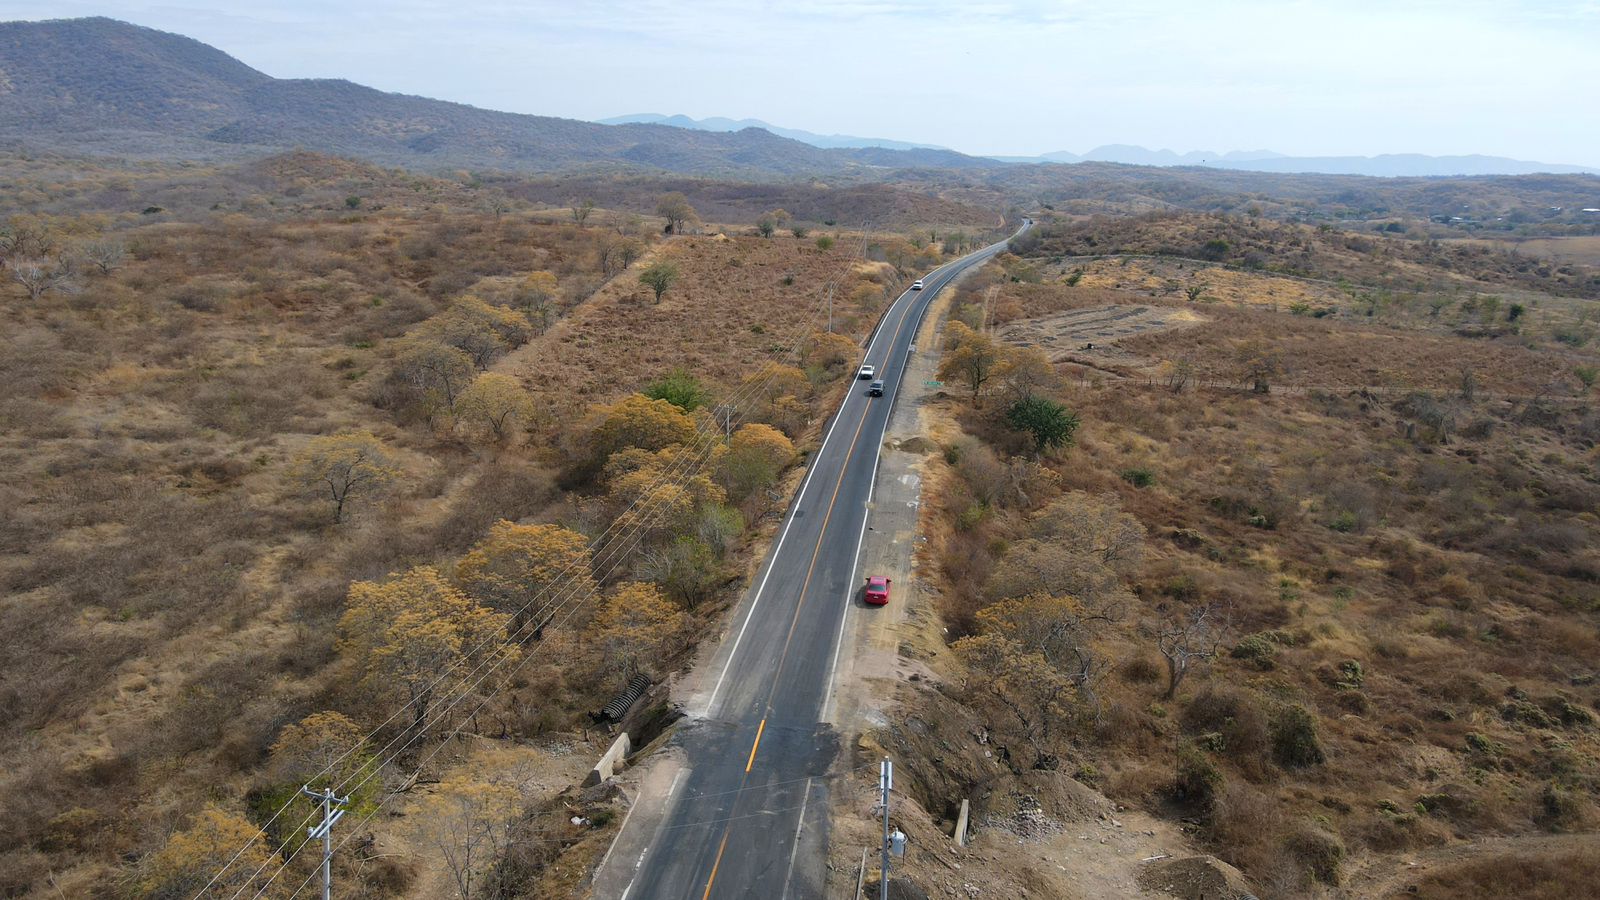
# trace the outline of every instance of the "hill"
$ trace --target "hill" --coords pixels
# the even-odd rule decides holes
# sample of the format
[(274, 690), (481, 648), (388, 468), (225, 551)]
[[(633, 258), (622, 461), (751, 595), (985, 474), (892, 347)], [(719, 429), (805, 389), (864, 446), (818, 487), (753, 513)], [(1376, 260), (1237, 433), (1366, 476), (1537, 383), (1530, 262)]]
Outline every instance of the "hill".
[(0, 23), (0, 129), (16, 146), (150, 158), (235, 158), (297, 147), (426, 169), (474, 168), (529, 172), (606, 168), (767, 179), (918, 166), (993, 167), (1003, 164), (940, 150), (825, 150), (753, 127), (721, 133), (648, 124), (605, 125), (550, 117), (504, 113), (420, 97), (387, 93), (343, 80), (273, 78), (195, 40), (104, 18)]
[(650, 113), (641, 113), (599, 120), (601, 124), (611, 125), (645, 123), (717, 132), (731, 132), (749, 128), (759, 128), (780, 136), (796, 140), (821, 148), (880, 148), (896, 150), (926, 149), (931, 150), (949, 150), (942, 146), (870, 137), (841, 134), (824, 135), (804, 130), (777, 126), (758, 119), (746, 118), (737, 120), (724, 117), (712, 117), (697, 119), (681, 114), (668, 116)]

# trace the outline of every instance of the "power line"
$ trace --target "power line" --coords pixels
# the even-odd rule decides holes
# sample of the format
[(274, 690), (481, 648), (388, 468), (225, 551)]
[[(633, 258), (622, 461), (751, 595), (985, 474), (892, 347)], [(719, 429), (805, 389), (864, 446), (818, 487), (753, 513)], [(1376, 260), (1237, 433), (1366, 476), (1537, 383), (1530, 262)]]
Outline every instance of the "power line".
[[(593, 570), (595, 559), (610, 553), (613, 558), (604, 579), (626, 558), (626, 553), (613, 553), (614, 545), (624, 539), (623, 532), (632, 526), (633, 536), (628, 542), (628, 550), (638, 543), (644, 532), (646, 519), (642, 517), (632, 521), (631, 525), (619, 526), (643, 501), (646, 510), (657, 498), (663, 506), (667, 498), (658, 498), (655, 490), (669, 482), (698, 471), (709, 458), (717, 443), (709, 440), (704, 451), (675, 461), (655, 478), (605, 530), (590, 543), (592, 557), (585, 563)], [(579, 561), (574, 559), (549, 584), (512, 614), (518, 617), (543, 596), (572, 587), (576, 592), (558, 600), (553, 598), (542, 607), (537, 615), (525, 619), (516, 632), (522, 631), (530, 623), (539, 623), (534, 629), (535, 634), (555, 619), (557, 613), (576, 597), (582, 604), (581, 584), (575, 577), (568, 586), (560, 583)], [(807, 327), (816, 317), (814, 312), (811, 317), (798, 322), (794, 331), (794, 339), (781, 356), (775, 354), (757, 371), (766, 372), (758, 382), (747, 381), (734, 392), (732, 405), (736, 411), (737, 405), (758, 396), (776, 375), (778, 361), (794, 354), (806, 337)], [(339, 765), (368, 743), (380, 732), (418, 700), (414, 699), (403, 704), (359, 742), (343, 753), (309, 780), (313, 782), (335, 771)], [(281, 806), (261, 829), (235, 853), (195, 896), (200, 897), (238, 860), (251, 844), (262, 837), (293, 803), (289, 802)], [(418, 732), (392, 753), (387, 752), (406, 731), (402, 732), (379, 749), (376, 756), (387, 758), (373, 760), (372, 771), (379, 772), (408, 748), (417, 738), (426, 734), (427, 725), (405, 729)], [(696, 428), (696, 433), (690, 440), (696, 443), (715, 434), (715, 421), (708, 430), (703, 421)], [(828, 283), (835, 284), (843, 280), (854, 262), (853, 255), (842, 261), (839, 271)], [(473, 683), (474, 687), (511, 657), (497, 653), (495, 661), (486, 674)], [(428, 725), (435, 724), (467, 695), (463, 693), (448, 703), (442, 712)], [(448, 671), (441, 674), (419, 697), (430, 692), (455, 672)], [(866, 230), (867, 224), (863, 222), (863, 234), (860, 252), (864, 254), (869, 234)], [(486, 638), (473, 648), (472, 652), (482, 649), (494, 639)], [(484, 659), (468, 673), (468, 678), (489, 661)], [(284, 866), (300, 851), (298, 846), (284, 862)], [(725, 428), (731, 430), (731, 412), (724, 422)], [(303, 828), (315, 816), (308, 816), (301, 824)], [(252, 878), (266, 867), (265, 863), (253, 873)], [(517, 639), (515, 633), (502, 643)], [(340, 786), (348, 785), (350, 779), (346, 778)], [(363, 785), (370, 779), (370, 775), (359, 783)], [(550, 616), (542, 615), (554, 609)], [(570, 611), (562, 622), (571, 617)]]

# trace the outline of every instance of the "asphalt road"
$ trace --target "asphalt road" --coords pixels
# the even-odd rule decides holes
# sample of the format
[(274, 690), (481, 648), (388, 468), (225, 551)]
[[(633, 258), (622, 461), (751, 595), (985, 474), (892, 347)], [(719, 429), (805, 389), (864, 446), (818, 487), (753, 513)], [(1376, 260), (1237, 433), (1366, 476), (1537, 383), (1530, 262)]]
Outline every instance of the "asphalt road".
[(840, 744), (833, 728), (821, 721), (835, 666), (845, 608), (861, 603), (860, 586), (866, 574), (854, 571), (875, 483), (879, 452), (906, 359), (921, 320), (934, 296), (963, 270), (988, 259), (1005, 247), (1001, 242), (945, 265), (924, 276), (925, 289), (903, 293), (884, 315), (861, 363), (875, 365), (886, 386), (884, 397), (867, 397), (865, 380), (856, 380), (826, 431), (750, 596), (743, 602), (703, 708), (694, 710), (673, 739), (685, 762), (687, 774), (675, 786), (622, 894), (628, 900), (651, 898), (812, 898), (824, 895), (829, 778)]

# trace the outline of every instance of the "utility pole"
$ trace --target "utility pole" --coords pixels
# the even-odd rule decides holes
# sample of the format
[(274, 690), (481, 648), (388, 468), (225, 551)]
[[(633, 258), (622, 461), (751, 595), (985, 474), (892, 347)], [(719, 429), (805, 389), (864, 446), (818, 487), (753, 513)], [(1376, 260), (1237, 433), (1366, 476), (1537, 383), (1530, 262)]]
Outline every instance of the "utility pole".
[(350, 798), (336, 796), (330, 786), (326, 787), (320, 792), (313, 790), (308, 785), (302, 787), (302, 794), (321, 804), (322, 822), (307, 829), (309, 839), (321, 838), (323, 842), (322, 873), (322, 900), (331, 900), (331, 863), (333, 852), (331, 833), (332, 828), (344, 815)]
[(715, 408), (714, 414), (720, 414), (722, 418), (725, 432), (725, 438), (731, 438), (731, 418), (732, 414), (735, 410), (734, 406), (727, 404), (721, 404)]
[(835, 287), (831, 282), (827, 288), (828, 316), (827, 333), (832, 333), (833, 317), (833, 298)]
[(888, 900), (889, 892), (890, 852), (890, 794), (892, 787), (892, 761), (886, 756), (880, 764), (880, 779), (881, 801), (883, 812), (883, 838), (881, 850), (880, 883), (880, 900)]
[(889, 900), (890, 862), (891, 855), (903, 857), (906, 840), (906, 836), (897, 829), (891, 832), (890, 819), (890, 799), (892, 788), (893, 766), (889, 758), (885, 757), (880, 764), (880, 789), (883, 814), (883, 839), (881, 852), (880, 890), (879, 894), (880, 900)]

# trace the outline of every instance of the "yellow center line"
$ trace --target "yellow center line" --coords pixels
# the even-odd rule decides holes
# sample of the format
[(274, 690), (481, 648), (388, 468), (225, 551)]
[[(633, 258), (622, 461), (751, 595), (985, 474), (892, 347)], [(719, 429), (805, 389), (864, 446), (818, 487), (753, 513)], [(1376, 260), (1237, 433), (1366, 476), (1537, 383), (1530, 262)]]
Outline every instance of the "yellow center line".
[(730, 829), (725, 829), (714, 863), (713, 868), (707, 882), (702, 898), (702, 900), (707, 900), (710, 896), (715, 877), (725, 850), (730, 832)]
[(749, 773), (753, 765), (765, 726), (766, 719), (763, 718), (758, 727), (758, 731), (751, 749), (745, 772)]
[[(772, 710), (772, 698), (776, 691), (803, 605), (808, 587), (820, 555), (822, 542), (848, 469), (848, 464), (864, 428), (870, 409), (865, 409), (845, 455), (845, 461), (829, 501), (817, 539), (817, 545), (800, 589), (799, 599), (765, 705), (766, 714), (762, 719), (745, 768), (745, 777), (735, 795), (735, 807), (741, 797), (758, 751), (766, 720)], [(724, 828), (717, 853), (701, 899), (709, 899), (731, 832), (731, 820)], [(903, 311), (889, 345), (891, 351), (905, 323), (908, 313)]]

